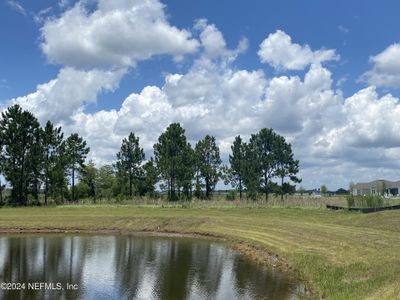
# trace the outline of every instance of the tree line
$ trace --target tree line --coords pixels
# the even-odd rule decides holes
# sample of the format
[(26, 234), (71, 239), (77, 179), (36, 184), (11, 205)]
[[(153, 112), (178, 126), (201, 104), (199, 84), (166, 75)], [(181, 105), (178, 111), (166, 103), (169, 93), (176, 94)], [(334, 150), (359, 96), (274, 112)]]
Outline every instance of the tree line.
[[(228, 165), (223, 165), (215, 137), (207, 135), (193, 146), (187, 141), (184, 128), (178, 123), (171, 123), (160, 136), (153, 147), (154, 155), (146, 160), (145, 153), (139, 142), (139, 137), (132, 132), (122, 140), (120, 150), (116, 155), (115, 163), (97, 168), (92, 161), (85, 162), (90, 149), (84, 139), (75, 133), (65, 138), (61, 127), (57, 127), (49, 121), (42, 128), (37, 119), (31, 112), (24, 110), (18, 105), (13, 105), (1, 114), (0, 125), (0, 171), (12, 189), (7, 202), (14, 205), (40, 204), (42, 198), (47, 206), (50, 198), (58, 204), (87, 197), (96, 198), (115, 198), (139, 196), (158, 196), (160, 191), (165, 193), (170, 201), (195, 198), (211, 198), (218, 182), (222, 180), (237, 190), (240, 198), (244, 197), (256, 199), (258, 194), (263, 193), (267, 201), (269, 193), (282, 195), (294, 192), (294, 184), (302, 181), (296, 176), (299, 171), (299, 161), (295, 159), (290, 145), (286, 140), (271, 129), (264, 128), (251, 136), (247, 143), (240, 136), (236, 136), (232, 146)], [(3, 193), (4, 185), (0, 184), (0, 204), (4, 204)]]

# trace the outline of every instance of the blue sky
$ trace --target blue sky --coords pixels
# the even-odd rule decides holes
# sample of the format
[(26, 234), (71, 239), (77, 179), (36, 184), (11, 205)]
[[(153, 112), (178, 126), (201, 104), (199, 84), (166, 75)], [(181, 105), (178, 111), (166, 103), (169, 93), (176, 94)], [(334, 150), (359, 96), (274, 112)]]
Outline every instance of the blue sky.
[[(398, 12), (400, 8), (398, 1), (385, 1), (384, 5), (376, 1), (337, 1), (328, 3), (316, 0), (305, 3), (293, 0), (289, 1), (235, 1), (222, 0), (218, 1), (165, 1), (167, 14), (172, 24), (182, 28), (191, 28), (195, 19), (207, 18), (210, 23), (216, 24), (223, 33), (228, 45), (233, 47), (242, 36), (246, 36), (250, 42), (247, 53), (238, 59), (237, 64), (238, 68), (259, 68), (259, 61), (256, 54), (259, 43), (271, 32), (280, 29), (289, 34), (300, 44), (306, 43), (315, 48), (325, 47), (337, 49), (343, 60), (335, 66), (334, 78), (345, 76), (349, 78), (342, 88), (348, 93), (356, 91), (361, 85), (356, 82), (357, 78), (370, 67), (368, 60), (369, 56), (379, 53), (384, 48), (400, 39)], [(7, 81), (7, 85), (0, 88), (0, 99), (7, 99), (26, 94), (35, 90), (36, 85), (55, 77), (59, 67), (47, 63), (45, 57), (39, 47), (41, 22), (35, 22), (34, 15), (50, 7), (51, 11), (46, 16), (59, 15), (63, 10), (53, 1), (14, 1), (26, 10), (27, 17), (10, 5), (10, 1), (1, 1), (0, 6), (0, 35), (5, 42), (0, 50), (1, 58), (0, 78)], [(145, 61), (137, 72), (126, 79), (126, 94), (130, 93), (134, 83), (134, 90), (140, 90), (144, 85), (162, 82), (161, 72), (176, 70), (176, 66), (168, 58), (160, 62)], [(124, 95), (124, 84), (118, 92)], [(398, 94), (398, 90), (390, 92)]]
[(132, 130), (140, 136), (147, 154), (151, 156), (151, 147), (158, 135), (169, 122), (176, 121), (183, 123), (192, 142), (208, 133), (216, 135), (224, 158), (229, 154), (229, 144), (237, 133), (246, 137), (264, 127), (272, 127), (292, 143), (297, 158), (301, 160), (303, 184), (306, 188), (325, 184), (332, 188), (347, 187), (349, 182), (380, 178), (395, 179), (400, 162), (400, 128), (398, 119), (400, 78), (400, 20), (397, 14), (400, 8), (398, 1), (334, 1), (226, 1), (156, 1), (116, 0), (111, 3), (104, 0), (68, 1), (6, 1), (0, 2), (0, 36), (3, 42), (0, 48), (0, 107), (16, 102), (37, 114), (41, 122), (49, 119), (63, 126), (66, 132), (78, 132), (85, 137), (93, 150), (91, 158), (100, 164), (112, 161), (122, 138)]

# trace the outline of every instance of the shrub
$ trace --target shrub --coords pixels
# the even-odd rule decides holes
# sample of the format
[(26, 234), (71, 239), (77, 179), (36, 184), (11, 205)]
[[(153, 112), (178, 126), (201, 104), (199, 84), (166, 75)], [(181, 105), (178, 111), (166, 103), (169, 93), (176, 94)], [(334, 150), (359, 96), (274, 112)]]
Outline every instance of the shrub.
[(376, 195), (358, 196), (348, 195), (346, 198), (347, 203), (348, 207), (358, 207), (362, 208), (371, 207), (375, 208), (376, 207), (382, 207), (384, 203), (384, 201), (383, 197)]
[(226, 195), (226, 200), (230, 200), (232, 201), (236, 200), (236, 191), (232, 190), (230, 192), (229, 190), (227, 194)]
[(355, 203), (355, 197), (352, 195), (347, 195), (346, 199), (347, 203), (347, 205), (350, 209), (350, 207), (354, 207)]
[(367, 207), (382, 207), (383, 205), (383, 197), (379, 196), (371, 195), (367, 196), (366, 195), (365, 199)]

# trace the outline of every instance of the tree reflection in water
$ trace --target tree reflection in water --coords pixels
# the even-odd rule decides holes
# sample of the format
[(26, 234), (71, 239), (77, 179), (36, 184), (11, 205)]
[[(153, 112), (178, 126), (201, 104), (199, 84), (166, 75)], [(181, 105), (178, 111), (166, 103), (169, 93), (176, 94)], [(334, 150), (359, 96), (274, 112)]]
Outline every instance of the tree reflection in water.
[[(0, 290), (0, 299), (209, 299), (284, 299), (295, 298), (295, 291), (299, 285), (283, 273), (264, 267), (257, 266), (240, 255), (221, 244), (197, 239), (116, 236), (66, 235), (51, 235), (39, 236), (31, 235), (0, 237), (0, 282), (19, 282), (27, 285), (24, 291)], [(29, 290), (27, 284), (35, 282), (61, 283), (64, 289), (60, 290)], [(79, 285), (78, 290), (67, 290), (67, 283)]]

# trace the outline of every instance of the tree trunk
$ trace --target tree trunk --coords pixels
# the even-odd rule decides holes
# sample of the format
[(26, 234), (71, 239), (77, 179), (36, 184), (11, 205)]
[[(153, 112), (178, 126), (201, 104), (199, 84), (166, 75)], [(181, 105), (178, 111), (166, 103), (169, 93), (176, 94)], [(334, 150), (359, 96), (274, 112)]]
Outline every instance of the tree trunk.
[(268, 179), (266, 173), (264, 174), (265, 186), (265, 200), (267, 203), (268, 199)]
[(74, 187), (75, 179), (75, 166), (73, 166), (72, 169), (72, 201), (75, 201), (75, 185)]
[(239, 188), (240, 200), (242, 200), (242, 180), (243, 179), (239, 178)]
[(175, 179), (173, 176), (171, 183), (172, 183), (171, 186), (171, 200), (174, 201), (176, 200), (176, 196), (175, 183)]
[(206, 177), (205, 179), (206, 189), (206, 199), (208, 199), (210, 194), (209, 181)]
[(132, 197), (132, 174), (133, 173), (129, 172), (129, 195), (131, 199)]
[(171, 177), (168, 182), (169, 186), (168, 187), (168, 199), (171, 200), (172, 198), (172, 177)]
[(0, 206), (3, 205), (3, 192), (1, 180), (0, 181)]
[(283, 182), (284, 178), (282, 175), (281, 180), (281, 201), (283, 201), (283, 196), (284, 192), (283, 187)]
[(47, 207), (48, 203), (48, 177), (46, 174), (45, 179), (45, 196), (44, 194), (45, 198), (45, 204)]
[(48, 203), (48, 182), (49, 172), (48, 167), (47, 169), (49, 162), (49, 151), (47, 147), (46, 154), (46, 162), (47, 166), (45, 169), (46, 174), (45, 175), (45, 204), (47, 207)]
[(16, 201), (21, 203), (19, 204), (24, 204), (24, 197), (25, 191), (23, 191), (24, 189), (24, 184), (23, 180), (24, 174), (24, 159), (22, 160), (20, 176), (19, 193), (19, 199)]

